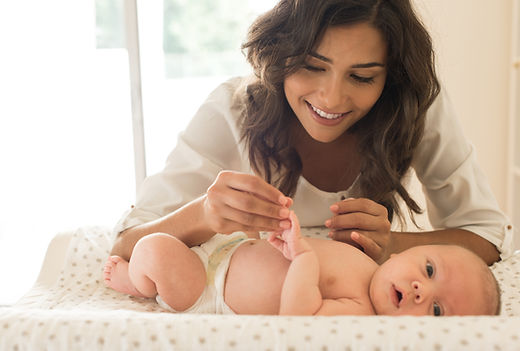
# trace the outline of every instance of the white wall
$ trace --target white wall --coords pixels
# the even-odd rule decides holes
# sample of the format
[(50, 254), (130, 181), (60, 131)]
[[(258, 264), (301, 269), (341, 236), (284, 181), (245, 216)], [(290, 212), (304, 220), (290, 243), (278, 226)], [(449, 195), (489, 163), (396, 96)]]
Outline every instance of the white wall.
[(433, 38), (437, 54), (439, 76), (450, 95), (466, 135), (476, 147), (478, 160), (488, 178), (501, 209), (506, 210), (507, 178), (507, 156), (508, 135), (507, 128), (509, 108), (509, 81), (512, 5), (512, 0), (414, 0), (416, 8), (421, 15)]

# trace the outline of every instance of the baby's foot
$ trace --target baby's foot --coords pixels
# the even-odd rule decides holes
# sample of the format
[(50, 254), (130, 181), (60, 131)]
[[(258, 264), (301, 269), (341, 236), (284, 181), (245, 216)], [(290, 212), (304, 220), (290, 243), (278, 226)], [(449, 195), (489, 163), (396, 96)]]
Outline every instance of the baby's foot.
[(145, 297), (134, 286), (131, 281), (129, 277), (128, 271), (128, 267), (129, 263), (121, 257), (117, 256), (110, 256), (105, 264), (104, 273), (104, 281), (107, 286), (119, 292), (127, 294), (138, 297)]

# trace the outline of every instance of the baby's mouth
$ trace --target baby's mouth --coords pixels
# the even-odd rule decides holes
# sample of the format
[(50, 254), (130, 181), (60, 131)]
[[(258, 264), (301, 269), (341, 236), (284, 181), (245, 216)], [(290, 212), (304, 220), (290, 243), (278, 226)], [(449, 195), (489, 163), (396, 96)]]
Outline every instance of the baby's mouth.
[(394, 284), (393, 287), (395, 299), (394, 302), (395, 300), (396, 307), (398, 307), (398, 309), (403, 298), (403, 296), (402, 292), (398, 290), (398, 289)]
[(399, 305), (402, 300), (402, 293), (400, 291), (396, 290), (398, 301), (398, 303)]

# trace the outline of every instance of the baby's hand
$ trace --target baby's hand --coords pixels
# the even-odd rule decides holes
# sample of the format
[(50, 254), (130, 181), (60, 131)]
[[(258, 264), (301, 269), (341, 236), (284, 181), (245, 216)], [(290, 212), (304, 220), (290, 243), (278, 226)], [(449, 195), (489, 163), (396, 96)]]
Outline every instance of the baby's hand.
[(292, 227), (281, 232), (274, 232), (270, 234), (267, 240), (284, 255), (284, 257), (292, 261), (297, 256), (305, 252), (312, 251), (312, 249), (306, 240), (301, 235), (300, 227), (297, 216), (292, 210), (289, 217)]

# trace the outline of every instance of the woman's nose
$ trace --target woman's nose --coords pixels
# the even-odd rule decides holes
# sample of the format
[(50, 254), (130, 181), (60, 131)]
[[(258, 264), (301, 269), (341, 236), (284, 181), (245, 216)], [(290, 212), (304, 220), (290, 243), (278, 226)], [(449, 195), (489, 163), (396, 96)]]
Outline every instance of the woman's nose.
[(346, 99), (347, 101), (346, 83), (344, 80), (338, 77), (329, 78), (325, 83), (321, 91), (321, 97), (323, 105), (322, 107), (329, 110), (325, 112), (334, 113), (338, 113), (345, 112), (340, 109), (344, 106)]

